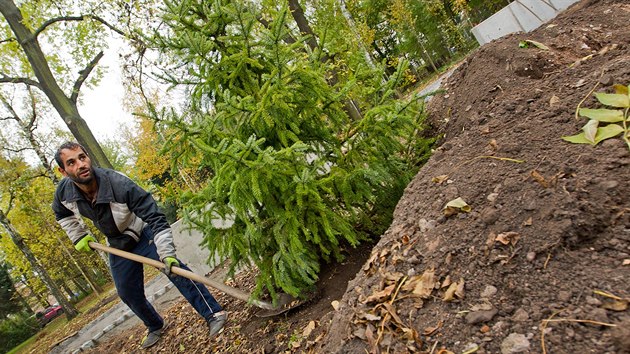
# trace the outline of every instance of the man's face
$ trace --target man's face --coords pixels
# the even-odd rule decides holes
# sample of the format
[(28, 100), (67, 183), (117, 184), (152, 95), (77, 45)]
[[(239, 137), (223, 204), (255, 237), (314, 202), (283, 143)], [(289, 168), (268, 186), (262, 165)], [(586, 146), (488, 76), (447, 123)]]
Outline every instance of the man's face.
[(88, 184), (93, 180), (94, 176), (90, 158), (88, 156), (80, 147), (73, 149), (65, 149), (61, 150), (60, 156), (65, 168), (58, 168), (62, 175), (69, 178), (76, 183), (81, 184)]

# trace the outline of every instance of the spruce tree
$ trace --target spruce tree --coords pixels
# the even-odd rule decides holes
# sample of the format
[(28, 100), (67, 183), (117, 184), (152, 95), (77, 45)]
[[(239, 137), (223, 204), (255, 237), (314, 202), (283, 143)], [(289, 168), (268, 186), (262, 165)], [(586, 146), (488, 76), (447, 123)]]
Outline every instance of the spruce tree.
[[(389, 81), (383, 83), (383, 67), (375, 71), (360, 61), (321, 61), (321, 53), (306, 44), (309, 37), (300, 37), (284, 3), (261, 10), (246, 2), (232, 1), (202, 2), (186, 0), (166, 4), (162, 31), (155, 40), (174, 65), (162, 75), (174, 84), (189, 87), (188, 109), (184, 113), (162, 112), (174, 129), (166, 147), (178, 164), (196, 165), (207, 178), (201, 190), (183, 194), (181, 204), (185, 207), (187, 220), (205, 233), (204, 245), (214, 255), (231, 259), (232, 270), (244, 264), (253, 264), (260, 269), (255, 296), (267, 291), (274, 295), (278, 289), (297, 296), (317, 281), (322, 262), (341, 260), (343, 247), (354, 246), (371, 235), (379, 235), (388, 227), (395, 204), (427, 153), (429, 141), (418, 137), (422, 119), (420, 97), (396, 100), (394, 94), (405, 70), (404, 61)], [(320, 47), (329, 50), (329, 57), (352, 58), (352, 42), (345, 47), (338, 44), (344, 39), (319, 31)], [(351, 99), (360, 103), (361, 119), (351, 119), (342, 105)], [(326, 77), (332, 72), (340, 73), (333, 85)], [(217, 219), (229, 220), (227, 227), (215, 227)], [(327, 46), (327, 40), (336, 46)]]

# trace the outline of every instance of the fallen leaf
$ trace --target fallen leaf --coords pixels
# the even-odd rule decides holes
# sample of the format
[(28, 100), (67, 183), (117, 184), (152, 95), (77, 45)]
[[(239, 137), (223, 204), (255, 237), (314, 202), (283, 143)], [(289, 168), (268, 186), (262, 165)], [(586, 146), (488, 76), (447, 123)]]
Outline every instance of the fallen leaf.
[(622, 263), (623, 267), (624, 266), (630, 265), (630, 259), (624, 259)]
[(464, 280), (462, 279), (458, 282), (452, 283), (446, 291), (443, 298), (443, 301), (448, 302), (453, 301), (456, 297), (460, 299), (464, 298)]
[(459, 298), (459, 299), (463, 299), (465, 295), (465, 284), (464, 279), (462, 279), (457, 283), (458, 285), (455, 294), (455, 296)]
[(457, 289), (457, 283), (452, 283), (446, 291), (443, 297), (443, 301), (448, 302), (452, 301), (456, 298), (454, 296)]
[(525, 40), (525, 42), (529, 43), (535, 46), (540, 49), (547, 50), (549, 50), (549, 47), (539, 42), (532, 40)]
[(360, 318), (362, 318), (368, 321), (378, 321), (382, 319), (382, 317), (380, 316), (369, 313), (362, 313), (361, 315), (360, 313)]
[(494, 150), (498, 150), (498, 145), (496, 139), (491, 139), (489, 143), (489, 144), (493, 149)]
[(404, 327), (406, 328), (402, 328), (403, 334), (403, 339), (405, 339), (408, 341), (417, 341), (418, 339), (418, 335), (416, 330), (412, 328), (408, 328)]
[(369, 271), (372, 265), (376, 260), (378, 257), (377, 253), (373, 251), (369, 259), (366, 263), (363, 268), (364, 271)]
[(429, 298), (433, 290), (435, 283), (435, 273), (433, 269), (430, 269), (425, 271), (419, 280), (417, 284), (416, 284), (412, 293), (422, 298)]
[(442, 184), (444, 182), (448, 179), (448, 175), (441, 175), (439, 176), (433, 177), (431, 181), (438, 184)]
[(560, 101), (560, 98), (554, 95), (550, 98), (549, 105), (552, 107), (556, 106)]
[(364, 303), (377, 302), (382, 302), (391, 295), (396, 286), (396, 284), (392, 284), (384, 289), (383, 290), (374, 292), (373, 294), (365, 299)]
[(455, 354), (455, 353), (446, 349), (442, 349), (438, 350), (437, 354)]
[(315, 329), (316, 325), (315, 321), (310, 321), (303, 331), (303, 336), (306, 337), (310, 336), (310, 335), (314, 329)]
[(533, 220), (532, 217), (530, 217), (525, 221), (523, 222), (523, 226), (530, 226), (533, 224)]
[(391, 303), (383, 303), (378, 306), (382, 306), (387, 312), (394, 320), (399, 327), (404, 327), (404, 324), (398, 315), (396, 310)]
[(520, 235), (519, 233), (510, 231), (511, 232), (501, 233), (497, 235), (495, 241), (499, 242), (505, 245), (511, 244), (514, 245), (519, 241)]
[(618, 311), (619, 312), (624, 311), (629, 308), (628, 307), (628, 301), (626, 300), (617, 300), (613, 301), (607, 301), (601, 306), (602, 308), (614, 311)]
[(336, 300), (335, 300), (331, 302), (331, 304), (334, 310), (337, 311), (340, 307), (340, 302)]
[(440, 287), (440, 288), (444, 288), (449, 286), (452, 282), (450, 276), (451, 275), (447, 275), (443, 282), (442, 283)]
[(443, 323), (442, 321), (439, 321), (437, 325), (433, 327), (426, 327), (424, 330), (423, 335), (428, 336), (432, 335), (442, 327)]
[(491, 329), (488, 325), (484, 325), (480, 328), (480, 332), (483, 333), (488, 333)]
[(535, 179), (534, 180), (540, 184), (545, 188), (549, 188), (549, 184), (541, 174), (536, 170), (532, 170), (530, 173), (530, 176)]
[(461, 211), (467, 213), (471, 211), (471, 207), (460, 197), (455, 199), (448, 202), (443, 209), (443, 214), (447, 217), (454, 215)]

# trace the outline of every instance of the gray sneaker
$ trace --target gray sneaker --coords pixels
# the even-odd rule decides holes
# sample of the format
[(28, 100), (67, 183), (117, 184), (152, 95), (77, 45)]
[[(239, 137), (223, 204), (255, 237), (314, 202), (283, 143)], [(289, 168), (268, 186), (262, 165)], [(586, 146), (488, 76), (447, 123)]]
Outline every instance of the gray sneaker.
[(163, 327), (160, 329), (150, 332), (142, 339), (141, 346), (142, 349), (146, 349), (154, 345), (159, 341), (167, 326), (167, 322), (164, 322)]
[(222, 329), (227, 319), (227, 313), (224, 311), (222, 311), (217, 313), (211, 318), (207, 321), (209, 329), (209, 337), (211, 338), (218, 334)]

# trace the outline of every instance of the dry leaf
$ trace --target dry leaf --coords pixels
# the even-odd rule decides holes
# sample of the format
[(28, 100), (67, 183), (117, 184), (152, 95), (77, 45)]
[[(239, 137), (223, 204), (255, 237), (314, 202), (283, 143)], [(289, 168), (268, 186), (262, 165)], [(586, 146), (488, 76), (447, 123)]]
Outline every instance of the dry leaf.
[(495, 233), (491, 231), (487, 237), (486, 244), (489, 250), (494, 244), (496, 239), (496, 233)]
[(529, 217), (524, 223), (523, 221), (523, 226), (531, 226), (533, 224), (533, 220), (532, 217)]
[(622, 263), (623, 267), (624, 266), (630, 265), (630, 259), (624, 259)]
[(414, 288), (412, 292), (413, 294), (425, 299), (430, 297), (432, 291), (435, 285), (435, 273), (433, 269), (430, 269), (425, 271)]
[(384, 307), (387, 312), (394, 320), (398, 326), (403, 328), (404, 324), (398, 315), (396, 310), (391, 303), (383, 303), (378, 306), (380, 306)]
[(494, 150), (498, 150), (498, 145), (496, 141), (496, 139), (491, 139), (489, 143), (489, 144), (493, 149)]
[(628, 301), (626, 300), (617, 300), (613, 301), (607, 301), (601, 306), (602, 308), (614, 311), (618, 311), (619, 312), (624, 311), (629, 308), (628, 307)]
[(396, 286), (396, 284), (392, 284), (384, 289), (383, 290), (374, 292), (371, 296), (367, 297), (363, 303), (378, 302), (382, 302), (391, 295), (394, 290)]
[(316, 325), (315, 321), (310, 321), (303, 331), (303, 335), (304, 337), (308, 337), (312, 332), (315, 329)]
[(457, 289), (457, 283), (452, 283), (446, 291), (443, 297), (443, 301), (448, 302), (453, 301), (454, 299), (455, 292)]
[(450, 207), (446, 207), (443, 209), (443, 213), (445, 217), (449, 217), (458, 213), (458, 209), (456, 208)]
[(449, 286), (452, 282), (450, 276), (451, 275), (447, 275), (443, 282), (442, 283), (440, 287), (440, 288), (444, 288)]
[(369, 313), (361, 313), (359, 317), (368, 321), (378, 321), (383, 317)]
[(442, 184), (444, 182), (448, 179), (448, 175), (438, 175), (440, 176), (433, 177), (431, 181), (438, 184)]
[(453, 301), (456, 297), (460, 299), (463, 299), (464, 295), (464, 280), (462, 279), (458, 282), (452, 283), (446, 291), (443, 298), (443, 301), (448, 302)]
[(336, 300), (335, 300), (331, 302), (331, 304), (334, 310), (337, 311), (340, 307), (340, 302)]
[(549, 50), (549, 47), (539, 42), (532, 40), (525, 40), (525, 42), (527, 42), (535, 46), (540, 49), (547, 50)]
[(437, 354), (455, 354), (455, 353), (446, 349), (442, 349), (438, 350)]
[(442, 327), (443, 323), (443, 321), (439, 321), (437, 325), (433, 327), (426, 327), (424, 330), (423, 335), (428, 336), (432, 335), (433, 334)]
[(511, 232), (502, 233), (496, 236), (496, 237), (495, 241), (499, 242), (505, 245), (511, 244), (514, 245), (519, 241), (520, 235), (519, 233), (510, 231)]
[(372, 253), (369, 260), (368, 260), (363, 268), (363, 270), (367, 272), (371, 267), (372, 265), (376, 260), (378, 256), (376, 252), (372, 252)]
[(403, 327), (405, 328), (401, 328), (403, 332), (403, 336), (402, 337), (408, 341), (417, 341), (418, 337), (418, 335), (415, 329), (411, 328), (409, 328)]
[(560, 101), (560, 99), (556, 96), (554, 95), (550, 98), (549, 105), (552, 107), (556, 106)]
[(464, 279), (462, 279), (456, 284), (458, 284), (457, 288), (455, 292), (455, 296), (459, 298), (459, 299), (463, 299), (465, 295), (465, 284)]
[(540, 184), (545, 188), (549, 188), (549, 184), (541, 174), (536, 170), (532, 170), (530, 173), (530, 176), (535, 179), (534, 180)]

